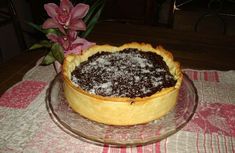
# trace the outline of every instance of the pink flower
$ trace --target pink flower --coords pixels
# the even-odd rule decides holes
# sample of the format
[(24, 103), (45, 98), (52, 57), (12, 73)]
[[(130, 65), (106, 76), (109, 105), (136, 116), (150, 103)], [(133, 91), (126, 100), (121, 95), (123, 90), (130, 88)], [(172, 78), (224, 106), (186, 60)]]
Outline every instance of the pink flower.
[(44, 5), (44, 7), (47, 12), (47, 14), (52, 18), (47, 19), (43, 24), (42, 26), (44, 29), (53, 28), (58, 28), (61, 32), (65, 33), (65, 28), (66, 30), (68, 29), (76, 31), (77, 30), (86, 30), (86, 26), (82, 19), (87, 13), (89, 9), (89, 5), (84, 4), (80, 3), (73, 7), (72, 3), (68, 0), (61, 0), (60, 6), (57, 5), (53, 3), (49, 3)]
[(54, 42), (58, 43), (63, 47), (65, 55), (73, 53), (75, 54), (79, 54), (84, 50), (85, 50), (90, 47), (96, 44), (91, 42), (90, 42), (85, 39), (81, 38), (77, 36), (77, 32), (75, 31), (68, 31), (68, 33), (67, 35), (59, 36), (55, 34), (51, 33), (47, 35), (48, 39), (49, 39)]

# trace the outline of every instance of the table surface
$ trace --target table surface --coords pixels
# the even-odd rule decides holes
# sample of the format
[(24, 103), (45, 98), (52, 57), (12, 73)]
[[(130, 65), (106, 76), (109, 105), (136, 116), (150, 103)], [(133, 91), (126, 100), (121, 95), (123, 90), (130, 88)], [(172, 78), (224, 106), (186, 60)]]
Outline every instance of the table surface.
[(5, 92), (0, 98), (0, 152), (56, 152), (103, 153), (148, 153), (152, 152), (163, 153), (168, 152), (172, 153), (193, 152), (217, 152), (226, 153), (235, 152), (235, 71), (198, 70), (188, 69), (183, 70), (193, 82), (198, 91), (199, 103), (196, 112), (190, 122), (181, 130), (169, 137), (159, 142), (142, 146), (137, 146), (117, 148), (113, 148), (108, 145), (98, 146), (75, 138), (69, 135), (62, 130), (52, 121), (46, 108), (45, 97), (49, 84), (56, 74), (52, 66), (41, 66), (37, 65), (26, 73), (23, 79)]

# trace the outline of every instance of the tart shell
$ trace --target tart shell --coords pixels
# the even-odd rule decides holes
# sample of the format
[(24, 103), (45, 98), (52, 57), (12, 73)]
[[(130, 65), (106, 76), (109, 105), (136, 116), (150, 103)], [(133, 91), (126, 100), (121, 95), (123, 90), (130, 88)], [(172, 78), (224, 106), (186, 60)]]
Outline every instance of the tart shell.
[[(151, 45), (142, 43), (129, 43), (123, 45), (119, 47), (108, 45), (97, 45), (90, 48), (84, 52), (80, 55), (71, 54), (66, 57), (64, 61), (62, 72), (64, 81), (64, 93), (67, 100), (71, 108), (78, 113), (83, 116), (91, 120), (106, 124), (113, 125), (128, 125), (141, 124), (146, 123), (159, 118), (167, 114), (176, 104), (183, 77), (180, 67), (179, 63), (174, 61), (172, 54), (164, 49), (160, 46), (154, 49)], [(127, 48), (136, 48), (142, 51), (150, 51), (162, 56), (168, 67), (170, 72), (174, 77), (177, 81), (174, 87), (165, 88), (158, 92), (148, 97), (139, 97), (133, 98), (123, 97), (105, 97), (89, 93), (77, 86), (72, 83), (71, 79), (71, 72), (82, 62), (86, 61), (91, 56), (99, 52), (105, 51), (110, 52), (117, 52)]]

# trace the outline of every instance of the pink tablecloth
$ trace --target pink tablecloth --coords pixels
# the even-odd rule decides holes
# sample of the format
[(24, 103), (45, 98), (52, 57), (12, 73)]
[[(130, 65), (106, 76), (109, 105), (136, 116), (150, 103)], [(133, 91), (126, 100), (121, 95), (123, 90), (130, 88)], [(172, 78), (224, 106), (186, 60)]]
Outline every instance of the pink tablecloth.
[(91, 153), (148, 153), (152, 152), (163, 153), (184, 153), (193, 153), (197, 152), (214, 153), (228, 153), (235, 152), (235, 71), (203, 71), (186, 69), (185, 72), (193, 81), (198, 91), (199, 99), (199, 104), (195, 113), (191, 121), (181, 130), (175, 134), (159, 142), (144, 146), (115, 148), (109, 147), (108, 145), (98, 146), (84, 142), (69, 135), (60, 129), (51, 119), (47, 111), (45, 101), (45, 94), (50, 81), (54, 78), (55, 74), (51, 66), (44, 67), (36, 66), (26, 74), (22, 81), (18, 83), (3, 94), (0, 98), (0, 152), (51, 152), (62, 153), (66, 152)]

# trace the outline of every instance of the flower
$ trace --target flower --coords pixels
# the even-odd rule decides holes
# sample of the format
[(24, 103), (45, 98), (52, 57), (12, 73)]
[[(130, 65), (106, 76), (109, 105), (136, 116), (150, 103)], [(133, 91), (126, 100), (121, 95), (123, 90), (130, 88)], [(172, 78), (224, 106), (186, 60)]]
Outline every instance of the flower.
[(49, 39), (54, 42), (61, 44), (64, 50), (64, 53), (65, 55), (73, 53), (76, 54), (80, 54), (82, 50), (85, 50), (93, 45), (95, 45), (95, 43), (90, 42), (83, 38), (78, 37), (76, 31), (69, 31), (68, 30), (67, 35), (59, 36), (55, 34), (52, 33), (47, 35), (48, 39)]
[(89, 6), (85, 4), (80, 3), (73, 7), (72, 3), (68, 0), (61, 0), (60, 6), (57, 5), (53, 3), (49, 3), (44, 5), (44, 7), (47, 12), (47, 14), (52, 18), (47, 19), (44, 23), (42, 27), (45, 29), (52, 28), (58, 28), (61, 32), (65, 33), (65, 30), (69, 29), (74, 30), (86, 30), (86, 26), (82, 19), (87, 13), (89, 9)]
[[(50, 50), (41, 63), (46, 65), (58, 62), (63, 64), (64, 57), (70, 54), (80, 54), (88, 48), (96, 44), (88, 41), (84, 38), (88, 35), (94, 27), (97, 22), (105, 3), (105, 0), (98, 0), (93, 2), (91, 7), (86, 4), (80, 3), (74, 6), (69, 0), (61, 0), (59, 5), (52, 3), (48, 3), (44, 5), (44, 7), (49, 17), (41, 26), (35, 25), (37, 24), (29, 23), (29, 24), (38, 30), (44, 33), (49, 40), (44, 40), (30, 47), (30, 49), (47, 48)], [(88, 27), (85, 27), (87, 23)]]
[(80, 54), (82, 50), (86, 49), (95, 44), (91, 43), (86, 40), (81, 38), (77, 36), (77, 30), (86, 30), (86, 26), (82, 19), (87, 13), (89, 9), (89, 6), (85, 4), (80, 3), (73, 7), (72, 3), (68, 0), (61, 0), (60, 5), (60, 6), (57, 5), (53, 3), (49, 3), (44, 5), (45, 11), (46, 9), (47, 13), (51, 18), (48, 19), (43, 23), (42, 28), (44, 29), (53, 28), (57, 28), (64, 34), (60, 35), (53, 33), (51, 33), (47, 34), (47, 38), (53, 42), (60, 44), (63, 48), (65, 56), (66, 54), (73, 53)]

